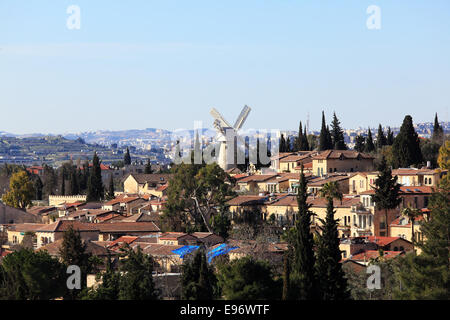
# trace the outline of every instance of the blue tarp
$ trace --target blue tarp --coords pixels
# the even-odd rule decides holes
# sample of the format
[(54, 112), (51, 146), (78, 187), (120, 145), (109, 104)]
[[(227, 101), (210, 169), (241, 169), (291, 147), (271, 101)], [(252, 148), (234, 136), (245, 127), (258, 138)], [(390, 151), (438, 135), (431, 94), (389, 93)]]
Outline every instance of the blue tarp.
[(171, 251), (176, 254), (177, 254), (183, 259), (185, 255), (186, 255), (198, 249), (199, 247), (200, 246), (195, 246), (187, 245), (180, 248)]
[(214, 249), (208, 252), (207, 256), (208, 258), (208, 263), (211, 263), (212, 259), (220, 255), (226, 254), (231, 251), (240, 247), (234, 246), (236, 247), (230, 247), (226, 244), (221, 244), (223, 245), (220, 245)]

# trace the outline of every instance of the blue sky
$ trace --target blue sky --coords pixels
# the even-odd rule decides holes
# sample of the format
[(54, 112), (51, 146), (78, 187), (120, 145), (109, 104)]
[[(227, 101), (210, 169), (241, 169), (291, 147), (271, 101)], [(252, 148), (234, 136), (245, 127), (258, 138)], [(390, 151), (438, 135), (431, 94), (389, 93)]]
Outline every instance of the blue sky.
[[(325, 110), (328, 122), (335, 110), (344, 128), (385, 125), (399, 126), (407, 113), (417, 122), (432, 121), (436, 111), (447, 122), (450, 103), (450, 2), (446, 0), (339, 0), (240, 0), (141, 1), (99, 0), (0, 0), (0, 131), (19, 133), (57, 133), (93, 130), (141, 129), (151, 127), (170, 129), (192, 128), (195, 120), (202, 120), (205, 126), (213, 125), (209, 109), (214, 106), (232, 123), (245, 103), (253, 108), (244, 128), (296, 129), (300, 120), (305, 121), (309, 112), (311, 129), (320, 129), (321, 111)], [(66, 27), (67, 7), (72, 4), (81, 7), (81, 30), (70, 30)], [(368, 5), (378, 5), (381, 10), (381, 30), (369, 30), (366, 26)]]

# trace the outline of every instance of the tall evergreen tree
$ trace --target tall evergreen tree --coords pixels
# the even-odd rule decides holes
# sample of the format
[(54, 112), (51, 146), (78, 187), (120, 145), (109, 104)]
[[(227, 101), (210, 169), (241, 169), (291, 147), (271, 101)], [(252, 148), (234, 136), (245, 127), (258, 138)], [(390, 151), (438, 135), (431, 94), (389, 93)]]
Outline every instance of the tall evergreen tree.
[(376, 209), (380, 210), (384, 210), (385, 214), (385, 224), (386, 236), (389, 236), (389, 227), (388, 214), (388, 210), (394, 209), (400, 204), (401, 200), (399, 196), (400, 186), (397, 182), (398, 176), (392, 176), (392, 172), (390, 168), (387, 164), (385, 157), (383, 156), (380, 163), (378, 170), (379, 174), (375, 182), (374, 195), (372, 195), (372, 199), (375, 203)]
[(124, 165), (130, 165), (131, 163), (131, 158), (129, 150), (129, 149), (127, 146), (126, 152), (124, 156)]
[(375, 146), (373, 142), (372, 134), (370, 129), (369, 127), (368, 134), (368, 135), (366, 139), (365, 146), (365, 152), (369, 153), (375, 151)]
[(331, 125), (331, 133), (333, 149), (338, 150), (347, 150), (347, 147), (345, 143), (343, 130), (342, 130), (340, 126), (340, 122), (337, 117), (335, 113), (333, 113), (333, 119)]
[(300, 151), (306, 151), (310, 150), (310, 148), (307, 134), (306, 127), (305, 125), (303, 136), (302, 134), (302, 137), (303, 141), (302, 145), (303, 149)]
[(35, 198), (37, 200), (42, 200), (43, 189), (43, 185), (42, 181), (38, 175), (37, 174), (34, 180)]
[(288, 135), (286, 142), (286, 152), (290, 152), (292, 151), (290, 138)]
[(292, 290), (291, 287), (290, 280), (292, 253), (292, 249), (290, 248), (284, 252), (283, 259), (283, 285), (282, 296), (282, 300), (290, 300), (291, 296), (290, 295)]
[(333, 143), (332, 137), (328, 124), (326, 127), (326, 133), (328, 149), (332, 149), (334, 148)]
[(66, 195), (65, 188), (65, 169), (63, 166), (61, 173), (61, 189), (60, 194), (62, 195)]
[(80, 193), (77, 172), (76, 170), (71, 170), (70, 177), (70, 195), (76, 195)]
[(435, 116), (433, 129), (432, 140), (441, 144), (443, 143), (443, 140), (444, 134), (442, 126), (440, 126), (438, 119), (437, 113), (436, 112)]
[(422, 252), (418, 255), (411, 253), (400, 259), (396, 273), (400, 281), (401, 285), (394, 293), (394, 297), (398, 299), (413, 300), (427, 300), (431, 299), (448, 300), (450, 296), (450, 214), (450, 201), (448, 196), (450, 192), (449, 180), (445, 179), (440, 183), (440, 190), (432, 195), (429, 207), (431, 211), (430, 218), (423, 221), (421, 225), (421, 231), (425, 240), (417, 243)]
[(319, 243), (317, 253), (316, 267), (320, 290), (320, 295), (323, 300), (344, 300), (349, 299), (349, 292), (347, 286), (347, 281), (340, 262), (342, 258), (340, 248), (339, 249), (340, 241), (338, 231), (338, 220), (334, 219), (333, 197), (327, 196), (327, 211), (325, 221), (320, 219), (322, 225), (321, 229), (322, 233), (319, 239)]
[(290, 245), (293, 251), (293, 255), (292, 268), (289, 280), (291, 284), (292, 291), (290, 295), (293, 299), (308, 300), (317, 298), (317, 281), (314, 268), (315, 265), (314, 244), (313, 236), (311, 232), (311, 218), (313, 214), (310, 210), (311, 204), (307, 204), (307, 186), (305, 176), (303, 172), (303, 165), (301, 165), (301, 170), (297, 196), (298, 210), (298, 218), (293, 229), (291, 229), (288, 239)]
[(421, 151), (420, 146), (418, 135), (415, 130), (413, 125), (412, 118), (410, 115), (405, 116), (405, 117), (399, 133), (395, 138), (392, 148), (393, 161), (393, 165), (395, 168), (402, 167), (408, 167), (412, 165), (419, 165), (423, 159)]
[(286, 141), (283, 134), (282, 133), (280, 139), (279, 152), (287, 152), (286, 149), (287, 149), (286, 146)]
[(354, 150), (358, 151), (359, 152), (364, 152), (365, 150), (365, 137), (361, 135), (359, 135), (355, 137), (355, 143)]
[(124, 259), (121, 260), (121, 265), (120, 270), (122, 274), (120, 278), (119, 291), (119, 300), (155, 300), (158, 296), (153, 280), (153, 266), (154, 262), (151, 256), (143, 253), (141, 248), (139, 245), (135, 251), (127, 245), (122, 248)]
[(393, 132), (392, 132), (390, 127), (388, 127), (388, 130), (386, 138), (386, 143), (389, 147), (390, 146), (392, 145), (394, 141), (394, 137)]
[(324, 112), (322, 110), (322, 123), (320, 135), (319, 140), (319, 151), (327, 150), (332, 148), (330, 144), (330, 134), (328, 129), (326, 125)]
[(387, 145), (387, 140), (382, 129), (382, 128), (381, 124), (379, 124), (376, 143), (377, 144), (377, 148), (378, 150), (382, 149), (383, 146)]
[(95, 151), (93, 158), (93, 164), (90, 173), (88, 183), (87, 201), (99, 201), (104, 198), (104, 188), (102, 180), (100, 162), (100, 160)]
[(114, 181), (113, 176), (114, 175), (110, 174), (109, 184), (108, 191), (106, 197), (109, 200), (111, 200), (115, 198)]
[(302, 150), (303, 132), (302, 126), (302, 122), (300, 120), (299, 127), (298, 135), (294, 141), (294, 151), (300, 151)]
[(87, 282), (86, 281), (87, 274), (91, 272), (92, 266), (90, 259), (91, 255), (86, 252), (86, 244), (82, 241), (81, 236), (79, 231), (75, 231), (71, 225), (68, 230), (64, 232), (63, 241), (60, 247), (59, 254), (63, 264), (67, 267), (71, 265), (75, 265), (80, 267), (81, 273), (81, 290), (74, 289), (67, 291), (66, 298), (71, 299), (76, 299), (81, 292), (86, 286)]
[(147, 174), (151, 174), (152, 172), (151, 164), (150, 159), (148, 159), (145, 167), (144, 173)]
[(182, 299), (187, 300), (212, 300), (215, 295), (216, 278), (213, 269), (208, 265), (206, 256), (203, 250), (199, 248), (190, 259), (185, 259), (182, 269)]

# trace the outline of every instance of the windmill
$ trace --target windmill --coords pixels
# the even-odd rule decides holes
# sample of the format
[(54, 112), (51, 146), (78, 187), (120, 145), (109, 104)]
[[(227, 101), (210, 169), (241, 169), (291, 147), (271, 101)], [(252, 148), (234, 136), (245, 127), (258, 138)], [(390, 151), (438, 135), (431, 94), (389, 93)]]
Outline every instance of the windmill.
[[(251, 108), (245, 105), (233, 126), (230, 125), (215, 108), (211, 109), (210, 113), (215, 120), (213, 124), (217, 132), (216, 141), (218, 141), (220, 144), (218, 159), (218, 164), (223, 170), (227, 170), (231, 168), (236, 167), (235, 159), (234, 155), (232, 161), (229, 161), (227, 152), (228, 146), (233, 146), (234, 150), (234, 136), (243, 143), (248, 150), (249, 150), (248, 144), (243, 138), (239, 136), (238, 132), (242, 127), (247, 117), (251, 110)], [(237, 150), (235, 148), (234, 152), (235, 154)]]

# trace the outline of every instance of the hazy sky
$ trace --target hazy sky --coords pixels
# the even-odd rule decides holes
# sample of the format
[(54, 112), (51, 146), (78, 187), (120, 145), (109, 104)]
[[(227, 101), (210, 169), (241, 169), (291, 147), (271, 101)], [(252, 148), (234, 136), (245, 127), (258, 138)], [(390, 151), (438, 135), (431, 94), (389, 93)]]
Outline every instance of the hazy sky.
[[(253, 108), (244, 128), (296, 129), (300, 120), (305, 121), (309, 111), (311, 130), (320, 128), (321, 110), (325, 110), (328, 122), (335, 110), (344, 127), (388, 125), (399, 126), (405, 114), (411, 114), (415, 122), (432, 121), (436, 111), (447, 122), (450, 103), (450, 0), (331, 0), (327, 1), (311, 0), (162, 0), (158, 1), (116, 0), (0, 0), (0, 131), (19, 133), (59, 133), (106, 129), (113, 130), (155, 127), (168, 129), (192, 128), (195, 120), (202, 120), (205, 126), (211, 126), (210, 107), (216, 107), (232, 124), (245, 103)], [(381, 30), (368, 30), (366, 22), (370, 15), (366, 11), (371, 4), (381, 8)], [(78, 5), (81, 11), (79, 30), (69, 30), (65, 24), (70, 15), (66, 11), (69, 5)]]

